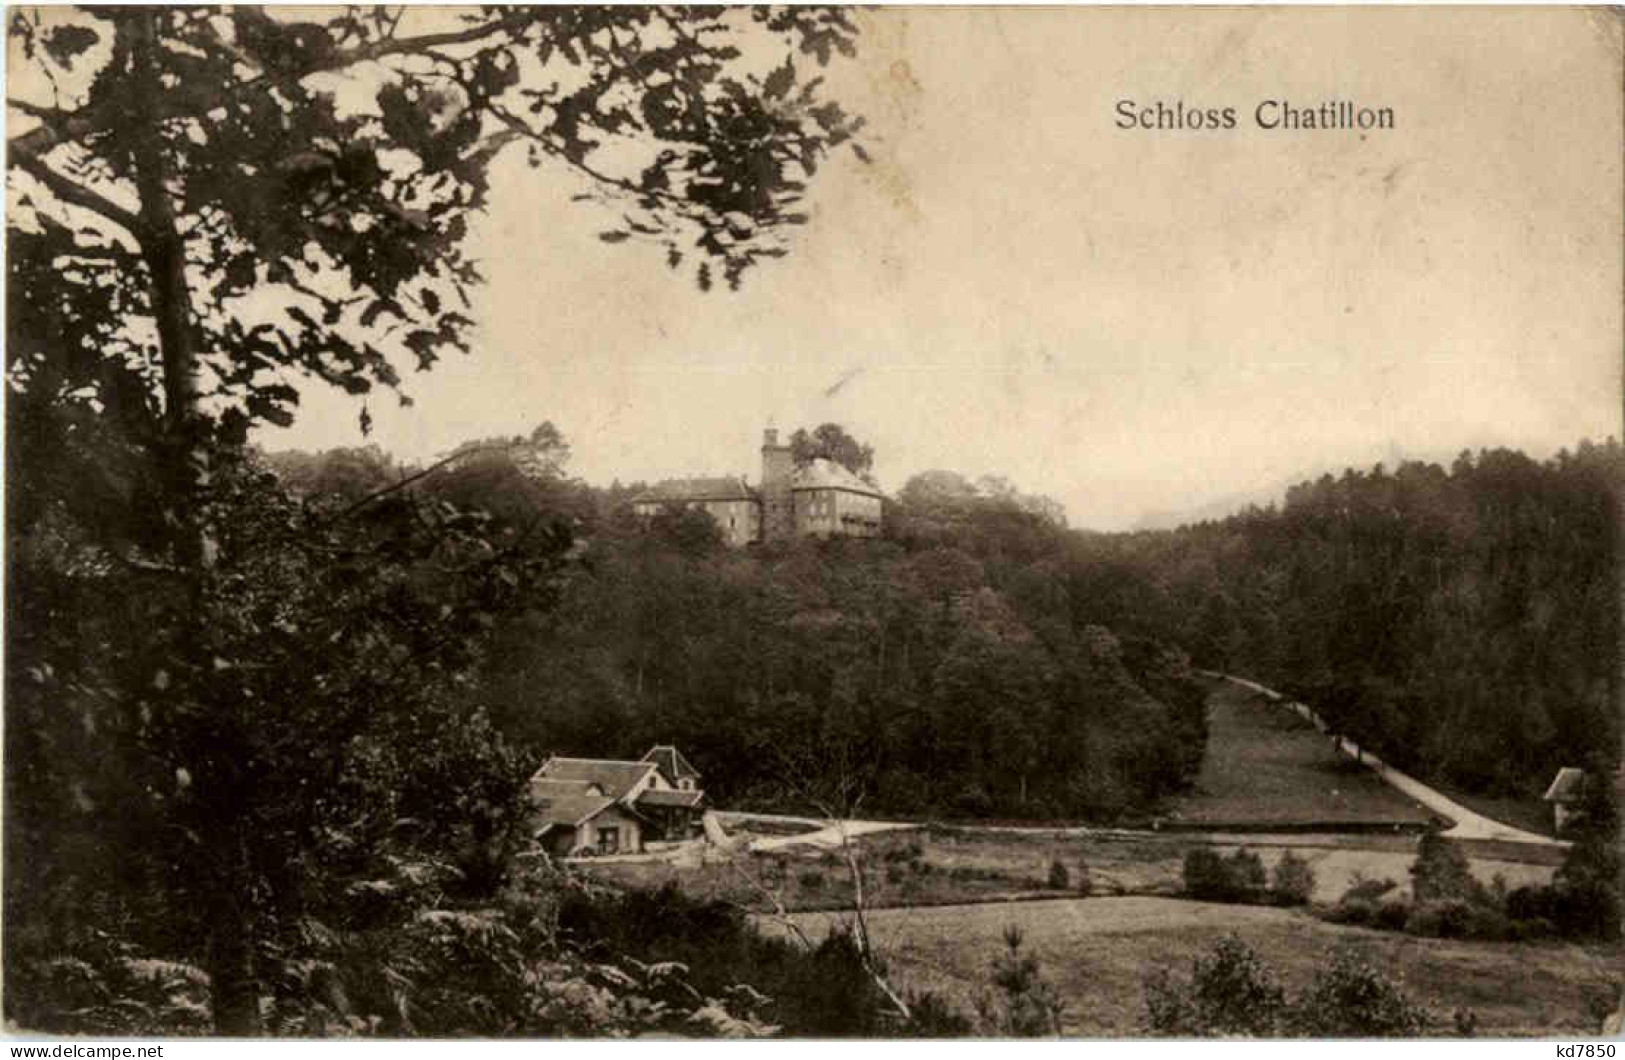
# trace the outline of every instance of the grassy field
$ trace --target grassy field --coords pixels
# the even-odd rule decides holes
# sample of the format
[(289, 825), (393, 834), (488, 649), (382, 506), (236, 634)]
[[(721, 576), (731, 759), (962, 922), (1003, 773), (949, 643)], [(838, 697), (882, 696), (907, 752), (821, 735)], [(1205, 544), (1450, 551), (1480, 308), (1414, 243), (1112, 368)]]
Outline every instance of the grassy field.
[(1291, 712), (1229, 682), (1215, 682), (1210, 702), (1210, 733), (1205, 760), (1193, 793), (1170, 802), (1168, 817), (1190, 821), (1279, 823), (1303, 821), (1350, 822), (1425, 822), (1433, 816), (1425, 808), (1380, 781), (1371, 771), (1334, 752), (1327, 737)]
[[(1177, 896), (1181, 891), (1183, 858), (1192, 845), (1204, 844), (1226, 853), (1243, 844), (1238, 839), (1218, 835), (1083, 836), (933, 828), (863, 837), (857, 842), (868, 906), (926, 906), (1055, 893), (1049, 882), (1053, 862), (1066, 867), (1070, 891), (1087, 875), (1095, 895)], [(655, 862), (585, 864), (581, 870), (600, 880), (628, 888), (655, 888), (671, 882), (700, 899), (724, 900), (755, 911), (771, 910), (777, 903), (790, 910), (849, 909), (855, 890), (846, 861), (832, 853), (804, 851), (742, 856), (732, 861), (687, 868)], [(1357, 874), (1372, 879), (1390, 878), (1404, 890), (1417, 844), (1411, 836), (1284, 836), (1247, 844), (1271, 869), (1288, 848), (1308, 862), (1316, 875), (1314, 901), (1332, 902), (1342, 895)], [(1474, 856), (1473, 870), (1487, 883), (1499, 874), (1509, 887), (1549, 881), (1558, 852), (1541, 851), (1544, 863)]]
[[(1268, 908), (1219, 905), (1133, 896), (870, 912), (869, 925), (896, 981), (906, 987), (939, 991), (967, 1011), (988, 981), (991, 961), (1002, 948), (1005, 928), (1015, 926), (1065, 1001), (1064, 1028), (1071, 1035), (1114, 1037), (1142, 1034), (1145, 976), (1165, 966), (1184, 976), (1193, 957), (1227, 934), (1238, 933), (1273, 968), (1290, 991), (1302, 987), (1334, 946), (1352, 945), (1375, 964), (1400, 977), (1411, 996), (1440, 1015), (1440, 1032), (1448, 1034), (1453, 1009), (1470, 1009), (1477, 1015), (1480, 1036), (1550, 1036), (1595, 1033), (1600, 1021), (1596, 1006), (1611, 998), (1622, 969), (1618, 951), (1561, 944), (1496, 945), (1415, 938), (1323, 923), (1304, 913)], [(807, 913), (795, 917), (804, 930), (815, 935), (840, 919), (837, 914)], [(784, 930), (764, 920), (764, 931)]]
[[(981, 901), (1037, 892), (1053, 892), (1048, 883), (1050, 861), (1036, 845), (1016, 854), (992, 852), (1012, 844), (989, 845), (989, 857), (958, 857), (959, 843), (938, 841), (918, 831), (875, 835), (856, 840), (866, 905), (925, 905)], [(761, 912), (781, 906), (792, 911), (851, 908), (856, 890), (850, 867), (838, 853), (798, 850), (750, 855), (689, 868), (656, 863), (585, 863), (578, 870), (602, 881), (629, 888), (654, 888), (673, 883), (692, 896), (705, 900), (722, 900)]]

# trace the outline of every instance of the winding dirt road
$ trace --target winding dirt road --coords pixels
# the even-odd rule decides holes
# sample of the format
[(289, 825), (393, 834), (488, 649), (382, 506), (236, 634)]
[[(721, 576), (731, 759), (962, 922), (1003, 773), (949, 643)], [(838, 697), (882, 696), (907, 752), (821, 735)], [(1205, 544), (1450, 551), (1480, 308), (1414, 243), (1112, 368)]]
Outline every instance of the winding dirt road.
[[(1339, 737), (1338, 748), (1340, 752), (1373, 770), (1384, 782), (1437, 813), (1454, 821), (1454, 826), (1442, 833), (1448, 838), (1489, 840), (1555, 847), (1568, 847), (1567, 842), (1523, 830), (1483, 816), (1409, 775), (1385, 763), (1371, 752), (1363, 750), (1351, 740)], [(1204, 670), (1204, 675), (1222, 679), (1255, 692), (1297, 713), (1326, 732), (1327, 725), (1306, 705), (1290, 701), (1279, 692), (1244, 678)]]

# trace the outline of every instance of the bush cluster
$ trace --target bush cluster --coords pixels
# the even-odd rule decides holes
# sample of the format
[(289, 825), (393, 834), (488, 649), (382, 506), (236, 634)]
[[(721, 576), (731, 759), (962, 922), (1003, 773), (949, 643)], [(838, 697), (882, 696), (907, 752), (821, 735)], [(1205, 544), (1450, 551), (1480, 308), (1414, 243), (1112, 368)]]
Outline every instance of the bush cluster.
[(1334, 950), (1306, 988), (1294, 997), (1289, 997), (1272, 969), (1237, 936), (1228, 936), (1194, 959), (1190, 977), (1179, 981), (1164, 969), (1146, 982), (1146, 1029), (1153, 1034), (1173, 1036), (1411, 1037), (1423, 1032), (1433, 1022), (1425, 1009), (1409, 1000), (1400, 984), (1349, 950)]
[(1266, 902), (1284, 905), (1304, 905), (1310, 900), (1315, 884), (1314, 872), (1307, 861), (1290, 851), (1284, 854), (1272, 873), (1267, 874), (1260, 856), (1244, 847), (1226, 857), (1207, 847), (1196, 847), (1187, 852), (1183, 866), (1184, 889), (1188, 896), (1197, 900), (1239, 903)]
[(1412, 901), (1384, 897), (1397, 886), (1392, 880), (1370, 880), (1357, 877), (1339, 901), (1319, 914), (1328, 921), (1407, 933), (1415, 936), (1501, 942), (1518, 942), (1557, 937), (1574, 940), (1603, 940), (1619, 938), (1620, 902), (1617, 880), (1618, 855), (1609, 841), (1583, 836), (1574, 844), (1551, 884), (1522, 886), (1508, 891), (1501, 879), (1488, 888), (1471, 876), (1466, 857), (1454, 842), (1432, 833), (1423, 839), (1411, 871)]

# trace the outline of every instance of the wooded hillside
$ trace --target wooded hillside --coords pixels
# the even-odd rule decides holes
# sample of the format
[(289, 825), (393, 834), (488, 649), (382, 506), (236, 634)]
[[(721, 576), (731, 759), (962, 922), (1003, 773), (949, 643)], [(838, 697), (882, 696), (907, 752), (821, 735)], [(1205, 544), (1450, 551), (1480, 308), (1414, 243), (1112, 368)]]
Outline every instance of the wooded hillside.
[(1201, 665), (1248, 674), (1309, 700), (1337, 727), (1404, 768), (1482, 793), (1538, 795), (1559, 766), (1585, 764), (1593, 755), (1618, 758), (1619, 501), (1625, 466), (1620, 446), (1612, 437), (1603, 446), (1585, 442), (1542, 463), (1507, 449), (1462, 453), (1450, 468), (1416, 462), (1323, 478), (1291, 488), (1282, 505), (1178, 530), (1080, 539), (1068, 587), (1088, 620), (1181, 643)]

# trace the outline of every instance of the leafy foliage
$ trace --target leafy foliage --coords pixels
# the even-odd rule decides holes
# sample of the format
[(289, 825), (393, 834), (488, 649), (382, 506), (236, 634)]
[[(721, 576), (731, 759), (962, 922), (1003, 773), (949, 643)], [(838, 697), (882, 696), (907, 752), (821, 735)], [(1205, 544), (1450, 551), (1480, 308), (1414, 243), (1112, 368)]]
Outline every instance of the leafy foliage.
[(1572, 939), (1616, 940), (1621, 936), (1622, 905), (1618, 807), (1607, 774), (1593, 762), (1578, 805), (1580, 825), (1570, 847), (1550, 886), (1517, 888), (1505, 897), (1505, 911), (1521, 935), (1559, 934)]
[[(271, 968), (281, 947), (310, 920), (366, 924), (381, 900), (422, 884), (398, 875), (406, 862), (438, 866), (450, 894), (492, 893), (503, 877), (529, 761), (509, 747), (467, 697), (464, 684), (497, 613), (545, 603), (569, 537), (530, 539), (488, 531), (487, 517), (415, 495), (399, 493), (347, 515), (294, 502), (254, 463), (219, 466), (210, 502), (225, 533), (200, 597), (184, 591), (167, 568), (131, 552), (122, 558), (75, 535), (41, 554), (52, 520), (14, 528), (13, 595), (9, 648), (30, 663), (8, 677), (8, 843), (20, 855), (6, 864), (7, 908), (30, 927), (6, 951), (10, 969), (80, 951), (99, 932), (138, 953), (206, 963), (197, 947), (226, 901), (241, 903), (242, 943)], [(207, 617), (205, 651), (182, 641), (196, 629), (193, 608)], [(111, 884), (102, 903), (82, 901)], [(221, 897), (228, 879), (247, 884)]]
[(1336, 950), (1305, 990), (1294, 1001), (1285, 1026), (1289, 1034), (1323, 1038), (1384, 1037), (1416, 1037), (1431, 1024), (1428, 1012), (1408, 999), (1400, 985), (1350, 949)]
[[(1200, 762), (1202, 699), (1181, 653), (1122, 646), (1108, 630), (1075, 625), (1067, 595), (1045, 588), (1063, 542), (1052, 535), (1046, 550), (1018, 561), (998, 552), (1007, 538), (990, 529), (964, 547), (878, 540), (786, 543), (743, 550), (722, 549), (703, 513), (673, 512), (648, 527), (615, 514), (616, 496), (593, 490), (598, 517), (586, 529), (583, 563), (566, 579), (557, 613), (503, 628), (500, 648), (485, 670), (489, 709), (508, 735), (542, 751), (610, 756), (639, 755), (650, 743), (678, 743), (699, 768), (713, 797), (731, 804), (806, 805), (809, 786), (839, 775), (869, 808), (894, 811), (1109, 818), (1144, 811), (1153, 799), (1186, 783)], [(1179, 698), (1177, 708), (1147, 692), (1148, 684)]]
[[(662, 1027), (668, 970), (540, 973), (536, 961), (566, 961), (497, 913), (445, 904), (491, 898), (506, 878), (526, 758), (491, 727), (470, 692), (488, 637), (504, 617), (549, 606), (578, 521), (560, 508), (563, 441), (553, 429), (459, 453), (411, 490), (376, 449), (283, 471), (297, 498), (243, 450), (253, 425), (291, 423), (301, 375), (360, 396), (467, 346), (469, 291), (480, 275), (462, 247), (471, 216), (486, 207), (492, 161), (509, 148), (567, 173), (620, 219), (605, 240), (649, 239), (709, 287), (713, 265), (732, 286), (759, 260), (782, 255), (813, 170), (859, 128), (792, 61), (853, 54), (854, 25), (838, 10), (338, 8), (270, 13), (255, 8), (145, 7), (13, 12), (7, 34), (33, 78), (12, 71), (7, 319), (8, 651), (6, 911), (8, 984), (52, 967), (90, 984), (85, 1011), (58, 1012), (26, 989), (6, 996), (42, 1027), (66, 1026), (125, 1004), (129, 1026), (186, 1025), (174, 1010), (192, 997), (131, 995), (130, 968), (206, 967), (216, 1032), (256, 1033), (271, 989), (279, 1027), (314, 1033), (564, 1027), (558, 1014), (495, 1001), (518, 982), (536, 1002), (538, 981), (569, 983), (605, 1032)], [(719, 994), (690, 1013), (717, 1033), (754, 1032), (753, 1016)], [(445, 954), (460, 954), (491, 997), (439, 997)], [(770, 73), (758, 73), (736, 43), (752, 37), (786, 56)], [(367, 946), (398, 942), (404, 971)]]
[(1262, 862), (1257, 854), (1245, 848), (1239, 848), (1226, 858), (1207, 846), (1197, 846), (1187, 851), (1183, 864), (1184, 889), (1190, 897), (1200, 900), (1231, 902), (1257, 901), (1264, 897), (1267, 878)]
[(1271, 971), (1238, 936), (1227, 936), (1216, 943), (1210, 952), (1196, 956), (1187, 984), (1176, 981), (1166, 968), (1157, 972), (1146, 983), (1148, 1029), (1158, 1034), (1181, 1036), (1233, 1035), (1266, 1036), (1274, 1032), (1286, 1008), (1285, 994)]
[(1271, 893), (1277, 902), (1284, 905), (1299, 906), (1307, 904), (1312, 897), (1315, 885), (1314, 872), (1308, 861), (1287, 849), (1274, 867), (1271, 877)]
[(1042, 976), (1037, 959), (1022, 951), (1024, 939), (1019, 929), (1011, 925), (1004, 932), (1005, 949), (993, 961), (992, 982), (997, 991), (980, 995), (976, 1002), (982, 1033), (1000, 1037), (1047, 1037), (1060, 1035), (1063, 1006), (1055, 990)]
[(1089, 536), (1070, 572), (1068, 590), (1083, 619), (1182, 646), (1200, 666), (1249, 674), (1311, 704), (1331, 726), (1401, 769), (1486, 794), (1538, 796), (1559, 766), (1582, 764), (1598, 751), (1617, 762), (1619, 579), (1617, 523), (1625, 460), (1617, 440), (1586, 442), (1542, 462), (1504, 449), (1464, 453), (1448, 468), (1417, 462), (1323, 477), (1288, 489), (1284, 504), (1172, 531)]
[[(754, 264), (785, 254), (788, 234), (807, 220), (802, 201), (817, 166), (862, 126), (821, 94), (821, 79), (807, 72), (854, 51), (856, 28), (834, 9), (498, 8), (460, 12), (358, 7), (289, 14), (237, 8), (88, 9), (49, 19), (18, 11), (10, 25), (28, 63), (53, 66), (40, 88), (64, 79), (79, 90), (77, 106), (24, 96), (11, 104), (31, 127), (10, 139), (17, 164), (7, 174), (20, 201), (9, 222), (17, 303), (84, 318), (87, 302), (119, 309), (96, 320), (97, 337), (27, 326), (12, 335), (7, 369), (22, 377), (65, 335), (75, 351), (77, 385), (105, 384), (109, 369), (152, 376), (160, 354), (139, 322), (162, 312), (144, 269), (150, 225), (117, 203), (164, 192), (195, 282), (186, 293), (196, 312), (198, 366), (220, 429), (239, 437), (249, 421), (289, 422), (298, 395), (278, 374), (292, 368), (353, 393), (400, 386), (404, 367), (425, 368), (469, 341), (468, 293), (480, 272), (460, 247), (472, 215), (487, 206), (492, 159), (510, 150), (569, 177), (605, 211), (607, 242), (649, 241), (675, 264), (691, 260), (702, 288), (717, 274), (733, 287)], [(762, 77), (741, 45), (752, 42), (784, 57)]]
[(1181, 982), (1164, 970), (1149, 979), (1146, 986), (1147, 1028), (1154, 1034), (1175, 1036), (1318, 1037), (1413, 1037), (1427, 1030), (1433, 1022), (1428, 1012), (1408, 999), (1401, 986), (1347, 948), (1334, 950), (1303, 991), (1289, 998), (1270, 968), (1237, 936), (1228, 936), (1194, 959), (1189, 979)]
[(1424, 835), (1419, 844), (1417, 856), (1410, 869), (1413, 898), (1419, 903), (1440, 900), (1474, 901), (1484, 898), (1483, 886), (1472, 876), (1466, 856), (1458, 845), (1437, 832), (1431, 831)]
[(793, 462), (799, 466), (808, 464), (817, 459), (826, 459), (842, 466), (866, 480), (870, 480), (875, 452), (872, 446), (861, 443), (851, 436), (838, 424), (825, 422), (810, 432), (799, 428), (789, 438)]

